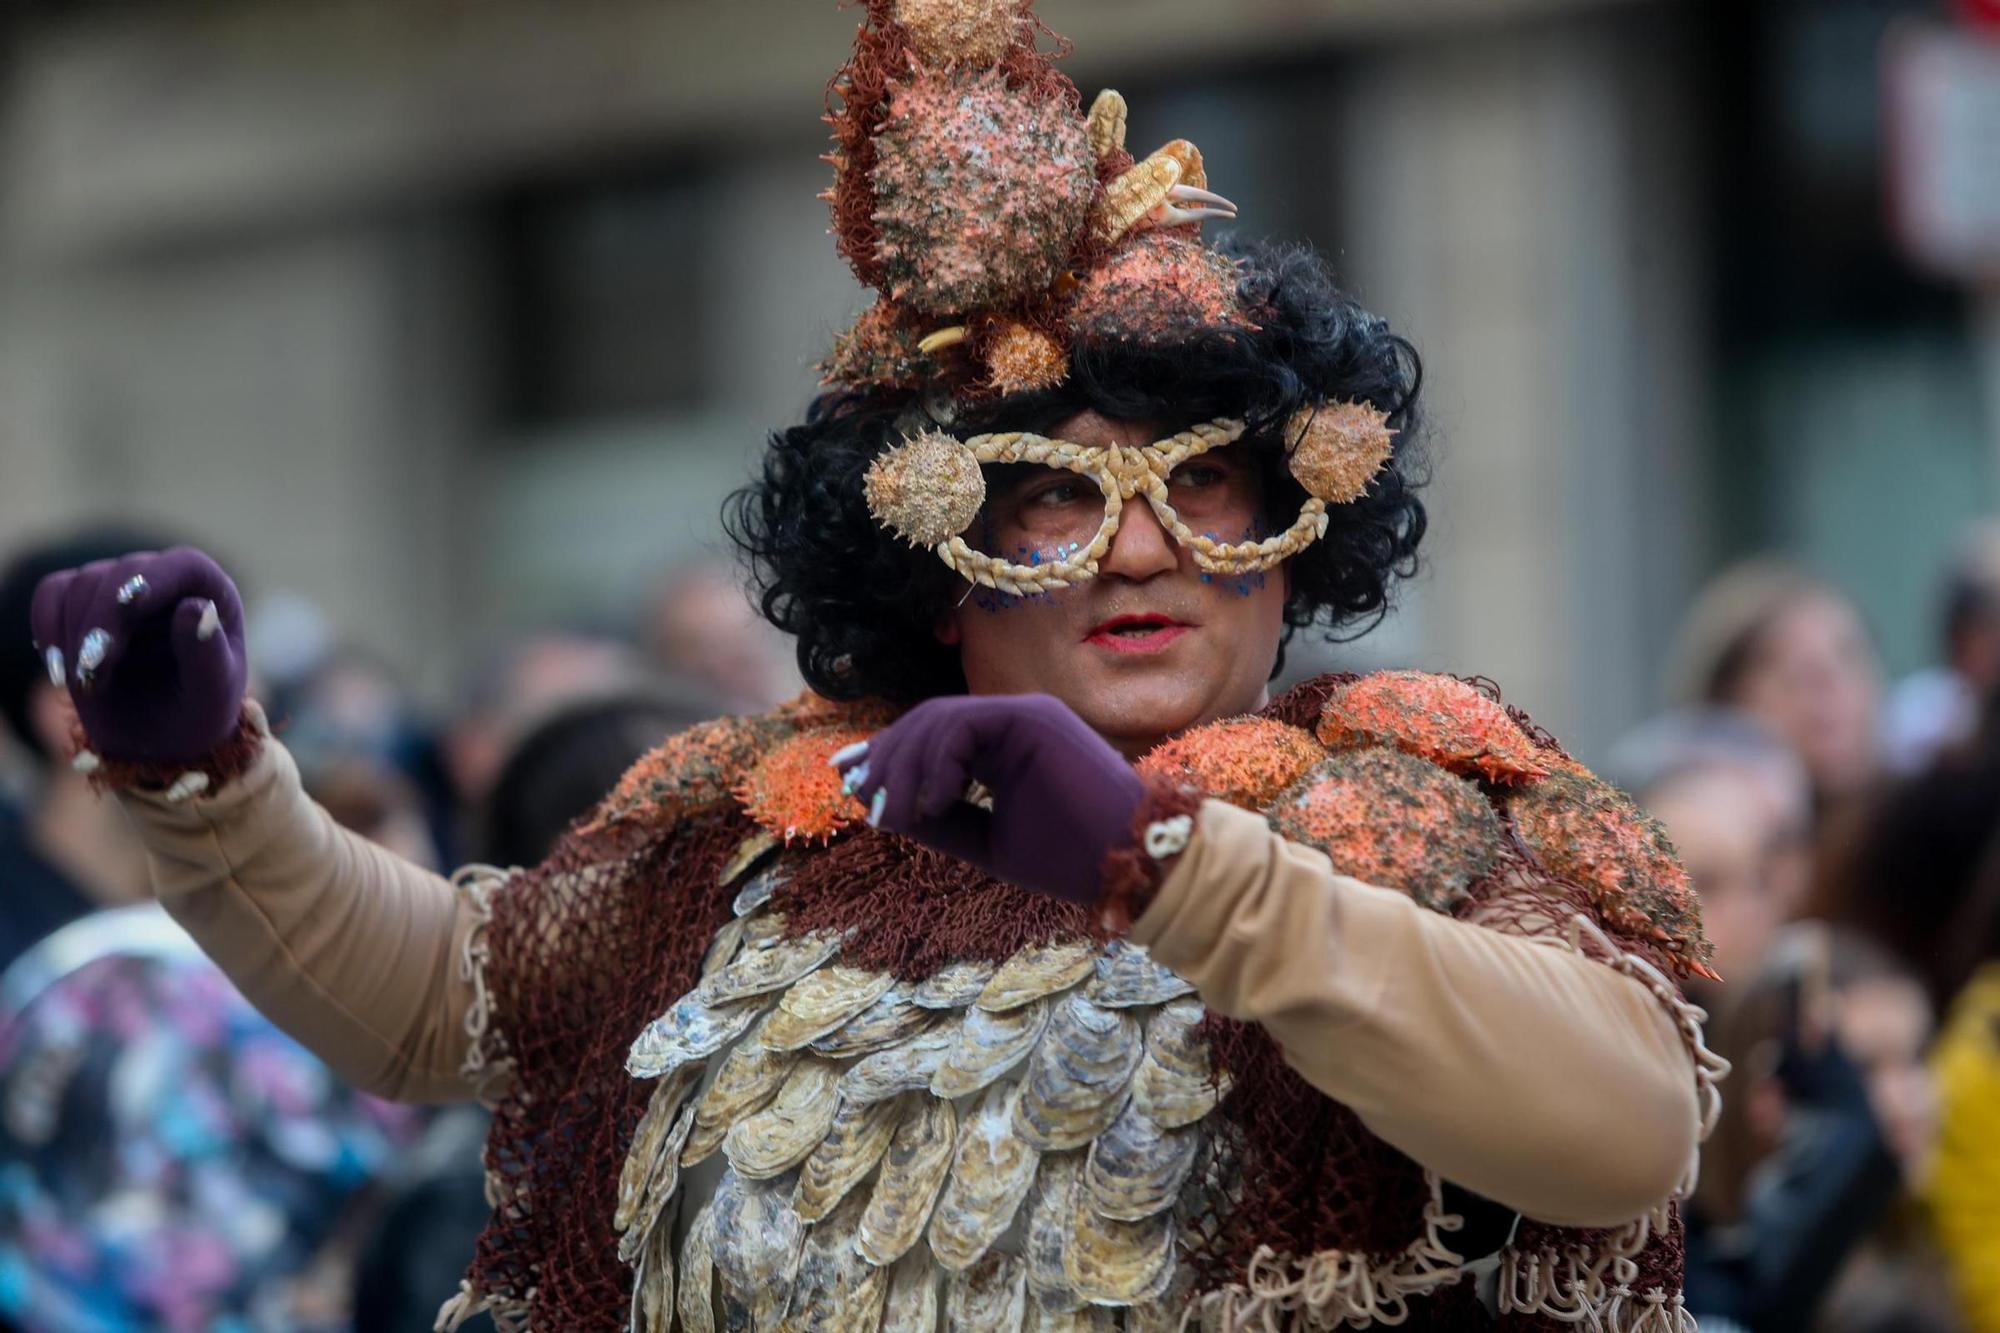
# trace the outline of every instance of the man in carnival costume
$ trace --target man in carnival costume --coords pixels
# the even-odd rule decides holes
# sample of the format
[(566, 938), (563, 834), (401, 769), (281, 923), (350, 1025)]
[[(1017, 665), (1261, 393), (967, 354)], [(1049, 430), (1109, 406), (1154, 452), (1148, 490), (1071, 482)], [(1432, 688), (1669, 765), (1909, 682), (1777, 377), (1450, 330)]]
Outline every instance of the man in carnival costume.
[(853, 54), (832, 87), (835, 236), (877, 302), (835, 345), (808, 421), (777, 435), (730, 525), (815, 691), (765, 717), (721, 719), (665, 741), (536, 870), (467, 869), (449, 884), (343, 832), (301, 795), (293, 765), (244, 694), (240, 612), (228, 578), (196, 551), (142, 554), (53, 577), (38, 596), (36, 637), (81, 715), (80, 760), (128, 806), (149, 841), (160, 898), (268, 1012), (363, 1087), (410, 1099), (484, 1095), (498, 1112), (486, 1155), (494, 1214), (445, 1327), (479, 1310), (534, 1329), (1155, 1329), (1181, 1326), (1682, 1329), (1678, 1216), (1720, 1072), (1672, 978), (1706, 972), (1706, 948), (1686, 880), (1657, 828), (1482, 683), (1409, 673), (1317, 678), (1273, 700), (1265, 686), (1293, 629), (1378, 613), (1424, 527), (1407, 472), (1418, 372), (1410, 346), (1335, 291), (1319, 260), (1295, 250), (1211, 250), (1200, 224), (1232, 211), (1184, 140), (1135, 160), (1115, 92), (1084, 108), (1022, 0), (869, 0)]

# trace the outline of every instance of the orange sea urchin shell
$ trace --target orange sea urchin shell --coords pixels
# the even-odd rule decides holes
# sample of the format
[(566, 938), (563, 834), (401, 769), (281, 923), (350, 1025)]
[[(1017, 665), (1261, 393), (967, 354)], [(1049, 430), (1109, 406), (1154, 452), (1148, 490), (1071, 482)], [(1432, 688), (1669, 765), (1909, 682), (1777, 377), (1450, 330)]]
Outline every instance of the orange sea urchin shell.
[(1155, 747), (1137, 762), (1138, 772), (1184, 782), (1211, 796), (1245, 808), (1260, 809), (1275, 800), (1313, 765), (1326, 757), (1324, 749), (1303, 729), (1265, 718), (1232, 718), (1204, 725)]
[(753, 767), (735, 791), (746, 813), (762, 827), (789, 843), (798, 840), (822, 842), (862, 819), (865, 811), (858, 801), (844, 790), (842, 774), (828, 762), (836, 752), (873, 734), (864, 728), (831, 728), (801, 733), (772, 750)]
[(1541, 752), (1503, 707), (1468, 684), (1451, 677), (1411, 671), (1387, 671), (1358, 678), (1328, 698), (1316, 729), (1319, 739), (1332, 749), (1379, 744), (1390, 745), (1466, 776), (1480, 776), (1497, 783), (1516, 783), (1543, 778), (1551, 770)]
[(926, 63), (935, 66), (987, 66), (997, 63), (1018, 38), (1023, 24), (1022, 0), (895, 0), (895, 19), (903, 26), (912, 49)]
[(1000, 395), (1046, 389), (1058, 386), (1068, 377), (1069, 353), (1057, 340), (1044, 331), (1016, 321), (1000, 321), (983, 344), (989, 384)]
[(584, 828), (586, 833), (633, 821), (655, 826), (667, 825), (693, 812), (725, 802), (749, 767), (790, 732), (783, 723), (767, 717), (725, 717), (691, 727), (667, 739), (632, 765), (598, 807)]
[(1428, 909), (1450, 911), (1501, 864), (1506, 843), (1504, 829), (1488, 801), (1473, 784), (1415, 756), (1381, 746), (1335, 755), (1310, 771), (1270, 812), (1275, 827), (1283, 836), (1324, 850), (1337, 872), (1377, 885), (1398, 889)]
[(819, 367), (823, 383), (859, 386), (906, 387), (940, 374), (941, 364), (920, 346), (922, 333), (903, 318), (906, 313), (888, 301), (879, 300), (835, 339), (832, 349)]
[(1345, 504), (1361, 497), (1392, 455), (1394, 431), (1387, 426), (1387, 413), (1364, 402), (1346, 402), (1303, 408), (1293, 418), (1286, 437), (1291, 443), (1289, 469), (1308, 493), (1332, 504)]
[(1097, 186), (1087, 127), (1080, 113), (1063, 101), (1012, 89), (999, 71), (944, 73), (922, 69), (891, 94), (886, 117), (873, 140), (876, 158), (871, 176), (876, 196), (877, 257), (889, 296), (927, 315), (942, 316), (1010, 305), (1048, 291), (1087, 226)]
[(1713, 952), (1702, 931), (1698, 900), (1662, 826), (1611, 785), (1586, 773), (1562, 771), (1513, 795), (1506, 804), (1520, 838), (1553, 872), (1584, 887), (1611, 927), (1648, 938), (1664, 946), (1678, 966), (1700, 975), (1712, 976), (1705, 964)]
[(1067, 318), (1073, 333), (1082, 340), (1157, 345), (1174, 341), (1198, 330), (1252, 325), (1238, 298), (1240, 274), (1236, 264), (1185, 232), (1152, 229), (1131, 237), (1110, 257), (1090, 271), (1072, 297)]
[(974, 522), (985, 499), (985, 483), (978, 461), (962, 442), (939, 431), (926, 431), (884, 452), (872, 462), (864, 479), (864, 494), (870, 511), (881, 524), (918, 547), (933, 547), (964, 531)]

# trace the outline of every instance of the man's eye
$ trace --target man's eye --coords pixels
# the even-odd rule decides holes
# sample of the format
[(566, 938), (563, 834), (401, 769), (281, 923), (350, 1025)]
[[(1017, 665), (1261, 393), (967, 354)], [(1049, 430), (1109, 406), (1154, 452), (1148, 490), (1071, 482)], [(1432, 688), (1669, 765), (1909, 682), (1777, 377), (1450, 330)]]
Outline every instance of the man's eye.
[(1172, 481), (1175, 485), (1196, 489), (1206, 488), (1224, 484), (1230, 476), (1225, 468), (1212, 464), (1187, 467), (1178, 470), (1173, 474)]
[(1071, 504), (1083, 498), (1083, 488), (1076, 482), (1057, 482), (1039, 489), (1029, 495), (1025, 502), (1029, 506), (1041, 506), (1050, 507)]

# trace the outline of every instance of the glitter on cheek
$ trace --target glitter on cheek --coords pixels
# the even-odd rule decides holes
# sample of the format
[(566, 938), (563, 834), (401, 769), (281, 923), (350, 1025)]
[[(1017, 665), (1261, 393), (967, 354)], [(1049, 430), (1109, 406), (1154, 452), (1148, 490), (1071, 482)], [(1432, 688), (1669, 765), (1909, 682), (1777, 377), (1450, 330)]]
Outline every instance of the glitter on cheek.
[[(970, 600), (972, 605), (989, 614), (997, 614), (1031, 603), (1052, 604), (1070, 592), (1071, 588), (1046, 590), (1026, 595), (1016, 595), (982, 585), (974, 585)], [(1045, 562), (1050, 563), (1073, 558), (1083, 550), (1083, 542), (1071, 542), (1044, 549), (1018, 545), (1007, 557), (1011, 563), (1034, 568)]]

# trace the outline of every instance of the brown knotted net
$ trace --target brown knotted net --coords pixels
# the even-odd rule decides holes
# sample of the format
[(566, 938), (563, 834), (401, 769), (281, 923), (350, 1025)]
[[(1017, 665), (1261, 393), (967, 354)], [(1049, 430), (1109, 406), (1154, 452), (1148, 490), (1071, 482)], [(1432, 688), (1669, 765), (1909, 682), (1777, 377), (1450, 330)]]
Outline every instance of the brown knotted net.
[[(704, 951), (730, 914), (733, 895), (717, 878), (756, 828), (733, 808), (690, 817), (665, 830), (635, 822), (569, 835), (545, 865), (513, 878), (492, 903), (488, 973), (503, 1055), (515, 1071), (497, 1109), (486, 1156), (495, 1207), (468, 1278), (502, 1313), (525, 1312), (535, 1328), (584, 1333), (625, 1327), (630, 1282), (611, 1227), (619, 1170), (651, 1087), (625, 1074), (624, 1059), (634, 1034), (696, 984)], [(1212, 1016), (1206, 1025), (1218, 1066), (1233, 1082), (1215, 1120), (1233, 1153), (1241, 1192), (1228, 1209), (1191, 1220), (1183, 1242), (1198, 1292), (1241, 1282), (1259, 1247), (1299, 1258), (1334, 1249), (1389, 1260), (1422, 1234), (1429, 1189), (1422, 1169), (1297, 1075), (1262, 1028)], [(1096, 934), (1085, 909), (999, 884), (963, 863), (902, 839), (862, 827), (823, 848), (791, 856), (791, 873), (771, 898), (791, 935), (823, 929), (850, 930), (842, 961), (921, 980), (954, 960), (1002, 961), (1026, 945)], [(1517, 843), (1507, 868), (1477, 888), (1456, 913), (1490, 927), (1535, 935), (1571, 912), (1598, 921), (1583, 889), (1552, 880)], [(1457, 1287), (1412, 1305), (1411, 1328), (1476, 1328), (1490, 1323)], [(1327, 696), (1352, 677), (1320, 677), (1275, 700), (1264, 715), (1311, 728)], [(1657, 1237), (1638, 1258), (1643, 1271), (1678, 1292), (1679, 1232)], [(1561, 1246), (1595, 1245), (1596, 1234), (1542, 1228), (1526, 1238)], [(1654, 953), (1616, 936), (1620, 947)]]
[(717, 872), (754, 828), (734, 811), (694, 817), (669, 838), (629, 827), (591, 835), (571, 833), (543, 866), (515, 877), (495, 902), (487, 937), (489, 983), (513, 1077), (496, 1110), (485, 1153), (493, 1215), (480, 1238), (468, 1278), (479, 1291), (499, 1299), (503, 1310), (524, 1305), (535, 1329), (588, 1331), (623, 1329), (629, 1298), (629, 1271), (617, 1258), (612, 1228), (618, 1172), (652, 1086), (627, 1076), (622, 1064), (635, 1032), (695, 984), (704, 950), (730, 914), (731, 895), (717, 883)]

